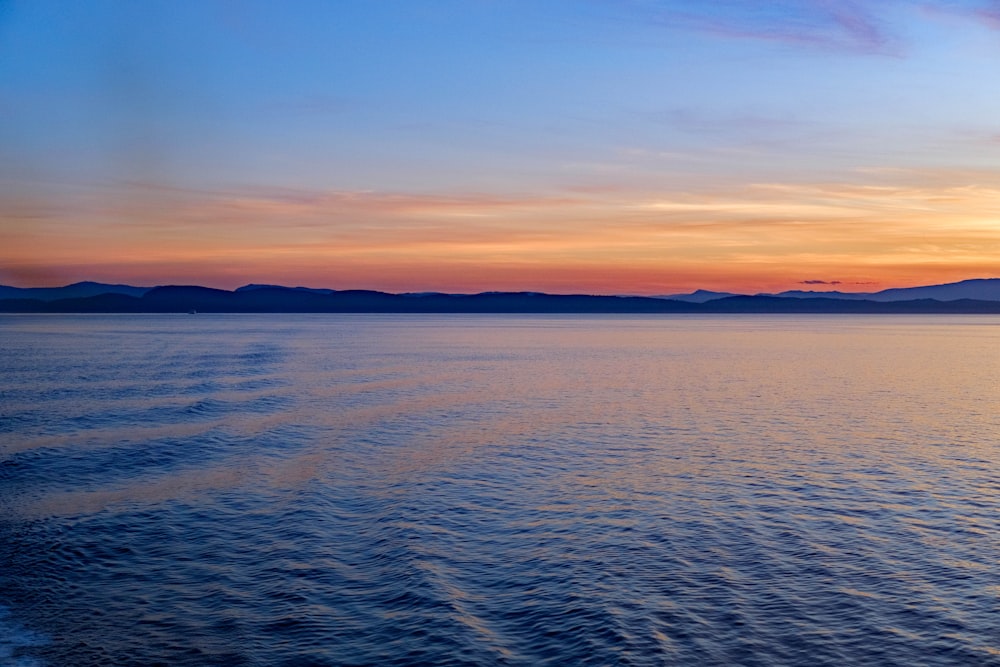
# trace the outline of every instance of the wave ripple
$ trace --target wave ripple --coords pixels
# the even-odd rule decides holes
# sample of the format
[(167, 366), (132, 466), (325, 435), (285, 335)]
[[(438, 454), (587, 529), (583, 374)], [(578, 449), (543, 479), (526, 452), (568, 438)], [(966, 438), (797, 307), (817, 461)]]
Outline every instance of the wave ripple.
[(227, 316), (3, 316), (0, 325), (6, 352), (0, 364), (0, 663), (21, 666), (183, 665), (1000, 665), (1000, 404), (997, 318), (769, 317)]

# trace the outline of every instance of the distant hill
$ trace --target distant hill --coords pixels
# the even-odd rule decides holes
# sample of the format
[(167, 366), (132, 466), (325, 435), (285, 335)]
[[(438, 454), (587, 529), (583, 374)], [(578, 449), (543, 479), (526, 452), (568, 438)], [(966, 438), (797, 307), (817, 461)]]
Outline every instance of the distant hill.
[(737, 296), (701, 304), (704, 313), (812, 314), (1000, 314), (1000, 301), (963, 299), (948, 301), (929, 299), (917, 299), (893, 301), (878, 301), (858, 299), (814, 298), (792, 298), (773, 296)]
[(252, 291), (266, 289), (286, 289), (319, 294), (333, 294), (336, 290), (324, 288), (290, 287), (285, 287), (277, 285), (261, 284), (249, 284), (240, 287), (235, 290), (237, 292)]
[(760, 294), (756, 296), (803, 299), (820, 298), (851, 300), (871, 300), (872, 293), (858, 293), (833, 291), (793, 290), (773, 294)]
[(94, 297), (103, 294), (120, 294), (136, 297), (140, 297), (152, 288), (146, 287), (139, 287), (117, 284), (106, 284), (88, 281), (84, 281), (60, 287), (38, 288), (21, 288), (6, 286), (0, 286), (0, 299), (36, 299), (44, 301), (51, 301), (59, 299), (68, 299)]
[(603, 313), (687, 312), (684, 304), (643, 297), (593, 296), (585, 295), (557, 295), (523, 292), (516, 293), (494, 292), (470, 295), (433, 293), (421, 294), (395, 294), (366, 290), (342, 290), (324, 294), (309, 290), (279, 287), (262, 287), (258, 289), (230, 292), (199, 287), (168, 286), (152, 289), (133, 306), (153, 312), (253, 312), (462, 313)]
[(818, 298), (864, 300), (883, 302), (923, 299), (935, 299), (941, 301), (952, 301), (966, 299), (993, 301), (1000, 301), (1000, 277), (989, 279), (973, 279), (947, 284), (906, 288), (895, 288), (873, 293), (848, 293), (836, 291), (823, 292), (794, 290), (772, 295), (760, 295), (763, 296), (775, 296), (785, 298)]
[(252, 288), (230, 291), (194, 286), (163, 286), (150, 289), (140, 296), (108, 293), (93, 296), (50, 300), (18, 298), (0, 300), (0, 312), (123, 313), (375, 313), (422, 313), (657, 314), (680, 313), (701, 314), (724, 313), (991, 313), (1000, 314), (1000, 301), (964, 299), (953, 300), (917, 299), (886, 301), (816, 297), (730, 296), (697, 302), (651, 297), (583, 295), (558, 295), (533, 292), (488, 292), (477, 294), (395, 294), (366, 290), (331, 291), (259, 285)]
[(416, 313), (919, 313), (1000, 313), (1000, 278), (966, 280), (949, 284), (884, 290), (874, 293), (819, 292), (795, 290), (773, 295), (742, 295), (704, 290), (666, 297), (562, 295), (533, 292), (487, 292), (476, 294), (452, 294), (433, 292), (395, 294), (369, 290), (340, 290), (258, 284), (248, 284), (233, 291), (193, 286), (162, 286), (152, 288), (85, 282), (54, 288), (20, 288), (0, 286), (0, 312), (219, 312)]
[(964, 299), (971, 299), (995, 301), (1000, 301), (1000, 277), (990, 279), (974, 279), (953, 283), (940, 285), (908, 288), (889, 289), (873, 294), (870, 298), (875, 301), (894, 301), (904, 299), (935, 299), (945, 301)]
[(734, 293), (712, 291), (708, 290), (699, 289), (695, 291), (687, 294), (667, 295), (655, 297), (691, 303), (701, 303), (734, 296), (741, 296)]

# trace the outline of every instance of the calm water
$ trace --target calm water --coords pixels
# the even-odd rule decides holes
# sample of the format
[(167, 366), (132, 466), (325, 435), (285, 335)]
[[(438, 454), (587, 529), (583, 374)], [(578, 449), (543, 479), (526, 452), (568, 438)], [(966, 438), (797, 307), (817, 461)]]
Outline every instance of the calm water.
[(1000, 317), (645, 317), (167, 315), (159, 316), (0, 316), (0, 664), (24, 666), (153, 665), (1000, 665)]

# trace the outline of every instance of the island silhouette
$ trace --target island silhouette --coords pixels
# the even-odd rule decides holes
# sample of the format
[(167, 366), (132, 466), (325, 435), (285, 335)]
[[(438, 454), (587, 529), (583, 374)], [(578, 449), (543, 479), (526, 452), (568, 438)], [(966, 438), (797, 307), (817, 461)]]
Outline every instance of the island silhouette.
[(687, 295), (657, 296), (554, 294), (539, 292), (486, 292), (473, 294), (427, 293), (392, 293), (370, 290), (342, 290), (250, 284), (231, 291), (198, 286), (167, 285), (152, 288), (84, 282), (53, 288), (24, 288), (0, 286), (0, 313), (464, 313), (612, 314), (675, 313), (845, 313), (983, 314), (1000, 313), (1000, 278), (984, 278), (939, 285), (889, 289), (873, 293), (790, 291), (777, 294), (745, 295), (698, 290)]

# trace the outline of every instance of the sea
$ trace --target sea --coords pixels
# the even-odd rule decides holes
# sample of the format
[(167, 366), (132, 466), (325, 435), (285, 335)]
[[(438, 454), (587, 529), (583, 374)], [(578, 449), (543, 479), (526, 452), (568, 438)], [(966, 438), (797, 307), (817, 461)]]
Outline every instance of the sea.
[(163, 314), (159, 315), (0, 315), (0, 665), (14, 666), (655, 665), (839, 666), (1000, 665), (1000, 316), (770, 315), (668, 316)]

